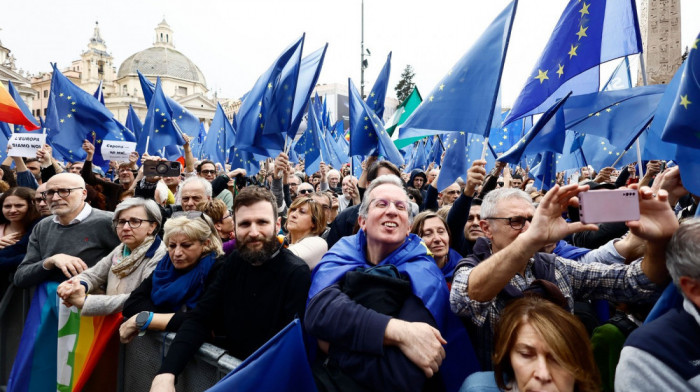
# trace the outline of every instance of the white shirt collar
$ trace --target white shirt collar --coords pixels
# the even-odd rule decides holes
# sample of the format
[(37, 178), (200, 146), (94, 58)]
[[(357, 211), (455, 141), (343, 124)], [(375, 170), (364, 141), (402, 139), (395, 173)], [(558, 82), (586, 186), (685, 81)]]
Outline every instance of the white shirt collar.
[[(91, 213), (92, 212), (92, 208), (86, 201), (83, 208), (79, 214), (67, 225), (66, 226), (79, 223), (86, 219)], [(60, 224), (61, 224), (58, 218), (58, 216), (54, 215), (53, 218), (53, 222)]]

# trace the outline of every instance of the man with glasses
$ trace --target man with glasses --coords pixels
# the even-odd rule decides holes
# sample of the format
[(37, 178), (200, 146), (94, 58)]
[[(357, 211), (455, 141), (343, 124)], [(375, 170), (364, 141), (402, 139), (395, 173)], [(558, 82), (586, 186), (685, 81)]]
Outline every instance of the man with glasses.
[(298, 197), (310, 196), (313, 192), (314, 194), (314, 188), (312, 184), (305, 182), (298, 186), (297, 194), (297, 198)]
[[(215, 165), (213, 161), (207, 160), (203, 160), (197, 167), (197, 172), (200, 177), (210, 182), (214, 181), (217, 177), (217, 170)], [(227, 189), (223, 188), (216, 194), (212, 196), (215, 198), (221, 200), (226, 204), (227, 208), (232, 208), (233, 202), (233, 194)]]
[(53, 176), (46, 184), (46, 188), (41, 194), (54, 216), (40, 221), (35, 227), (30, 236), (26, 256), (17, 269), (14, 279), (15, 286), (28, 287), (47, 281), (60, 282), (78, 274), (93, 265), (114, 249), (120, 242), (112, 227), (112, 213), (95, 209), (85, 202), (87, 194), (84, 181), (79, 175), (71, 173), (63, 173)]
[(35, 207), (41, 216), (44, 217), (48, 216), (52, 214), (50, 210), (49, 205), (42, 195), (46, 190), (46, 183), (42, 183), (36, 190), (34, 200)]
[[(464, 328), (450, 311), (447, 287), (443, 276), (421, 239), (409, 231), (413, 215), (401, 178), (394, 175), (384, 175), (376, 178), (367, 189), (359, 209), (359, 223), (361, 230), (358, 234), (341, 238), (325, 255), (314, 271), (304, 323), (308, 333), (319, 339), (319, 348), (328, 355), (318, 359), (314, 367), (314, 373), (322, 391), (327, 385), (328, 379), (351, 380), (355, 383), (353, 390), (379, 390), (396, 391), (444, 390), (443, 382), (456, 381), (455, 391), (472, 368), (468, 355), (470, 349)], [(456, 375), (441, 367), (448, 351), (447, 360), (459, 365)], [(392, 298), (387, 301), (377, 301), (381, 298)], [(439, 371), (443, 377), (433, 377)]]
[(473, 333), (472, 339), (483, 369), (491, 369), (491, 354), (494, 327), (509, 300), (522, 296), (535, 280), (546, 281), (545, 286), (557, 288), (566, 300), (569, 310), (573, 311), (574, 301), (582, 299), (601, 299), (618, 302), (649, 302), (655, 300), (669, 278), (665, 266), (664, 253), (666, 246), (678, 224), (667, 200), (669, 194), (663, 190), (654, 196), (648, 187), (640, 191), (640, 221), (628, 222), (632, 233), (647, 241), (643, 259), (628, 264), (578, 263), (541, 250), (574, 232), (598, 229), (595, 224), (567, 223), (561, 216), (578, 192), (588, 191), (588, 187), (575, 184), (563, 187), (555, 186), (547, 194), (536, 211), (529, 196), (521, 190), (512, 188), (498, 189), (487, 194), (481, 205), (481, 227), (486, 237), (478, 238), (471, 255), (462, 260), (456, 268), (450, 298), (452, 310), (471, 324)]
[(439, 206), (441, 207), (449, 205), (452, 205), (462, 192), (462, 191), (458, 183), (455, 182), (446, 188), (441, 191), (438, 196), (439, 200)]

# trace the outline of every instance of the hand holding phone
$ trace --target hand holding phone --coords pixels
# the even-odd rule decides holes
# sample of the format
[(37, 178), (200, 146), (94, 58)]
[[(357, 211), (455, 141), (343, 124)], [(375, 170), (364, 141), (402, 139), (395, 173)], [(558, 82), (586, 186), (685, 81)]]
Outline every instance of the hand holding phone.
[(633, 189), (616, 189), (612, 190), (598, 190), (578, 193), (579, 203), (579, 211), (581, 222), (586, 224), (591, 223), (619, 222), (634, 221), (639, 220), (640, 216), (639, 202), (637, 190)]

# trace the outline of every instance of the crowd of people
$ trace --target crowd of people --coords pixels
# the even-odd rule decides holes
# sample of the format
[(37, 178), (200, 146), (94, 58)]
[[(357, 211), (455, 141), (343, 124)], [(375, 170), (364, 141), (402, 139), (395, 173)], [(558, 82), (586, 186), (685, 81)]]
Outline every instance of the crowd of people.
[[(464, 176), (444, 189), (436, 189), (441, 171), (433, 165), (407, 173), (390, 162), (368, 157), (357, 179), (346, 165), (334, 169), (322, 163), (319, 172), (308, 175), (284, 153), (265, 162), (254, 176), (241, 169), (230, 170), (209, 160), (196, 161), (187, 142), (181, 175), (162, 177), (144, 176), (142, 163), (163, 158), (132, 153), (127, 163), (112, 163), (106, 172), (92, 164), (95, 146), (85, 140), (86, 161), (65, 164), (54, 159), (48, 145), (38, 151), (36, 159), (9, 157), (0, 167), (0, 295), (12, 284), (27, 289), (47, 281), (59, 282), (57, 293), (65, 306), (76, 306), (84, 316), (123, 314), (119, 337), (124, 345), (148, 331), (177, 332), (153, 382), (151, 391), (173, 391), (177, 378), (203, 342), (214, 343), (242, 361), (296, 318), (301, 319), (313, 359), (310, 366), (319, 391), (452, 391), (527, 390), (628, 391), (700, 389), (700, 219), (694, 217), (700, 197), (684, 190), (678, 168), (654, 160), (640, 179), (631, 165), (620, 170), (583, 168), (572, 178), (557, 177), (558, 183), (546, 192), (534, 187), (525, 167), (514, 170), (499, 162), (487, 172), (486, 161), (475, 161)], [(582, 224), (577, 210), (579, 193), (624, 187), (638, 190), (639, 221)]]

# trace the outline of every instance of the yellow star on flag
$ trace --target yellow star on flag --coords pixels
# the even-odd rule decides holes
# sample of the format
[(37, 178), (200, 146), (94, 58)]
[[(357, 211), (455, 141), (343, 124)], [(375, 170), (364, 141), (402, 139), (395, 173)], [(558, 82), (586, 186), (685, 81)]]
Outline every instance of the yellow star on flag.
[(698, 49), (697, 45), (700, 41), (700, 39), (696, 39), (692, 47), (692, 49)]
[(159, 108), (157, 108), (156, 107), (155, 112), (159, 112)]
[(272, 86), (273, 86), (271, 82), (270, 83), (269, 82), (267, 86), (268, 90), (270, 88), (272, 88)]
[(560, 64), (558, 65), (558, 69), (556, 73), (559, 75), (559, 79), (563, 74), (564, 72), (564, 66)]
[(590, 4), (586, 4), (584, 0), (584, 2), (582, 8), (582, 9), (578, 11), (581, 13), (581, 17), (582, 17), (587, 14), (590, 14), (588, 8), (589, 10)]
[(69, 101), (72, 97), (71, 96), (67, 96), (67, 98)]
[(587, 27), (580, 26), (580, 30), (575, 34), (577, 35), (579, 40), (583, 37), (587, 37), (586, 30), (589, 28)]
[(371, 92), (370, 97), (374, 97), (375, 95), (375, 93), (373, 92)]
[(434, 100), (434, 96), (431, 95), (429, 98), (429, 101), (432, 102)]
[(60, 93), (59, 96), (59, 97), (63, 97), (64, 95), (64, 93)]
[(577, 51), (578, 45), (574, 46), (572, 43), (570, 51), (568, 53), (570, 56), (570, 60), (573, 56), (577, 56), (576, 49)]
[(548, 71), (548, 70), (543, 71), (538, 69), (538, 75), (534, 78), (537, 79), (541, 82), (539, 83), (542, 84), (545, 79), (549, 79), (547, 75)]
[(445, 85), (443, 84), (442, 83), (439, 87), (439, 90), (442, 91), (443, 90)]
[(688, 96), (687, 94), (681, 96), (681, 100), (680, 105), (684, 106), (685, 109), (687, 109), (688, 105), (692, 103), (689, 99), (688, 101)]

